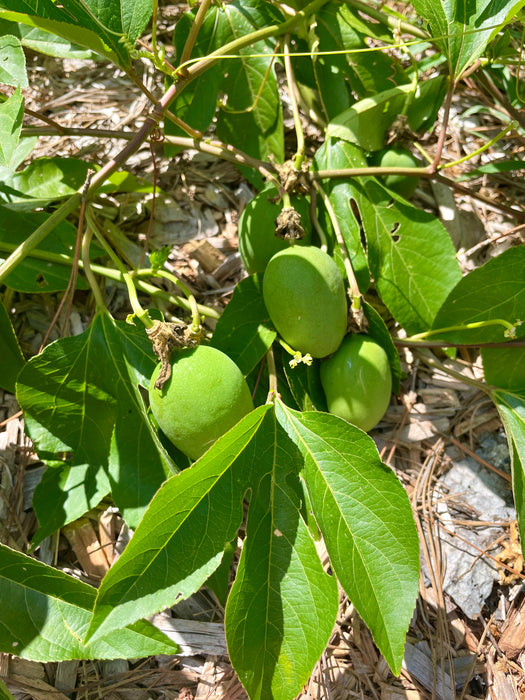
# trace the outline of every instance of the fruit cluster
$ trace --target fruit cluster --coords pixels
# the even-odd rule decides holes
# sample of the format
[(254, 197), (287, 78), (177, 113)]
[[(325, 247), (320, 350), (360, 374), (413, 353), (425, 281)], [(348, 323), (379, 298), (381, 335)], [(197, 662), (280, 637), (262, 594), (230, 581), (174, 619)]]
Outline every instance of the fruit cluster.
[[(321, 359), (320, 376), (329, 411), (368, 432), (382, 417), (389, 403), (392, 381), (389, 360), (386, 352), (376, 341), (364, 334), (347, 334), (348, 308), (344, 281), (333, 258), (319, 248), (308, 244), (309, 239), (293, 245), (286, 241), (268, 236), (270, 228), (268, 217), (274, 218), (280, 209), (269, 200), (270, 190), (264, 192), (245, 210), (239, 231), (241, 256), (248, 271), (263, 274), (262, 290), (265, 305), (272, 323), (287, 347), (301, 355)], [(151, 380), (149, 395), (152, 414), (162, 430), (175, 446), (192, 459), (198, 459), (218, 438), (254, 408), (249, 387), (239, 368), (227, 355), (212, 347), (201, 345), (193, 349), (176, 350), (171, 362), (172, 370), (170, 378), (161, 389), (154, 387), (161, 365), (156, 368)], [(245, 225), (247, 219), (252, 219), (251, 225)]]

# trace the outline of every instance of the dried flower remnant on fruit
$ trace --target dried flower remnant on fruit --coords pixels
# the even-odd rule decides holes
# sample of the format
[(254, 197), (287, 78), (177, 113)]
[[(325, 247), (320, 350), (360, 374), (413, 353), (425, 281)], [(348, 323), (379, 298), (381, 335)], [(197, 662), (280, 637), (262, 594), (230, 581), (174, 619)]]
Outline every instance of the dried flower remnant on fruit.
[(306, 235), (304, 229), (301, 224), (301, 216), (294, 207), (290, 206), (282, 209), (275, 221), (275, 236), (284, 240), (293, 241), (300, 240)]
[(177, 347), (182, 348), (187, 347), (192, 348), (198, 345), (199, 340), (191, 329), (183, 324), (167, 322), (163, 322), (156, 320), (152, 328), (146, 330), (146, 331), (152, 343), (153, 350), (161, 364), (161, 370), (155, 384), (155, 388), (161, 389), (171, 376), (171, 368), (170, 359), (173, 349)]

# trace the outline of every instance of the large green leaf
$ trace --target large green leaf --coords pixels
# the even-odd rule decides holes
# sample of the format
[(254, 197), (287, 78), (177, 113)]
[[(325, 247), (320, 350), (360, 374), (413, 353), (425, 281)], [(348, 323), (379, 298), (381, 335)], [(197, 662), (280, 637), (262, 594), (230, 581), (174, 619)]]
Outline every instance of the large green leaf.
[[(284, 158), (284, 135), (282, 111), (276, 76), (272, 67), (272, 46), (266, 42), (260, 41), (239, 51), (239, 56), (229, 62), (227, 75), (222, 86), (226, 99), (219, 113), (217, 121), (217, 134), (224, 142), (232, 144), (254, 157), (265, 159), (272, 155), (276, 162), (282, 162)], [(277, 22), (283, 17), (268, 3), (257, 0), (244, 0), (223, 5), (221, 13), (230, 30), (230, 41)]]
[(39, 158), (33, 161), (22, 170), (18, 170), (3, 178), (3, 187), (0, 191), (0, 201), (4, 202), (6, 207), (15, 210), (33, 210), (38, 207), (42, 207), (53, 201), (59, 200), (75, 194), (85, 182), (89, 166), (87, 162), (78, 158)]
[(27, 87), (28, 85), (25, 61), (25, 56), (20, 41), (16, 36), (10, 35), (0, 36), (0, 83), (14, 86)]
[[(446, 298), (433, 323), (433, 338), (454, 343), (475, 343), (502, 342), (506, 340), (506, 327), (502, 325), (483, 325), (479, 328), (462, 328), (467, 324), (488, 322), (499, 319), (516, 326), (516, 336), (521, 337), (525, 336), (525, 246), (516, 246), (493, 258), (461, 279)], [(454, 329), (440, 331), (450, 327)]]
[[(71, 274), (71, 269), (58, 263), (46, 262), (25, 257), (5, 280), (6, 286), (21, 292), (32, 293), (61, 291), (67, 288)], [(25, 213), (12, 211), (0, 205), (0, 241), (11, 246), (20, 246), (50, 215), (42, 213)], [(67, 221), (62, 221), (40, 245), (40, 249), (54, 253), (59, 253), (71, 256), (76, 240), (76, 232), (73, 226)], [(87, 286), (82, 276), (77, 276), (77, 289), (86, 289)]]
[(125, 67), (129, 67), (131, 63), (131, 55), (136, 41), (144, 29), (151, 15), (152, 7), (152, 0), (90, 0), (70, 0), (63, 4), (55, 3), (51, 0), (0, 0), (0, 17), (8, 20), (44, 30), (57, 35), (75, 44), (83, 46), (104, 56)]
[[(219, 93), (224, 96), (217, 119), (217, 135), (225, 142), (235, 146), (255, 157), (266, 158), (271, 152), (277, 161), (282, 162), (284, 155), (284, 139), (281, 104), (277, 88), (277, 82), (272, 66), (272, 45), (266, 41), (258, 41), (251, 46), (241, 49), (237, 56), (221, 59), (184, 89), (170, 108), (177, 116), (194, 128), (203, 131), (208, 128), (217, 109)], [(257, 0), (238, 0), (230, 3), (211, 6), (200, 29), (192, 53), (191, 59), (203, 57), (236, 39), (282, 20), (282, 15), (268, 3)], [(175, 31), (175, 44), (180, 53), (193, 23), (194, 13), (185, 15), (178, 24)], [(167, 133), (182, 134), (182, 130), (170, 124)]]
[(23, 46), (40, 53), (61, 58), (73, 58), (84, 59), (93, 57), (93, 52), (80, 47), (63, 38), (39, 28), (7, 21), (0, 18), (0, 35), (11, 34), (16, 37)]
[(111, 633), (97, 641), (85, 645), (82, 641), (91, 619), (96, 593), (94, 588), (64, 573), (0, 544), (0, 596), (10, 604), (4, 606), (0, 622), (0, 648), (2, 652), (41, 662), (60, 661), (71, 659), (97, 659), (134, 658), (151, 655), (178, 653), (179, 648), (152, 625), (144, 620), (130, 627)]
[(399, 197), (394, 195), (373, 179), (354, 181), (354, 191), (367, 241), (370, 270), (381, 298), (396, 319), (410, 334), (428, 330), (445, 299), (461, 277), (460, 269), (455, 256), (455, 251), (447, 231), (439, 221), (430, 214), (413, 206)]
[(0, 301), (0, 387), (5, 390), (14, 393), (15, 391), (15, 384), (17, 375), (24, 363), (24, 358), (19, 347), (10, 319), (4, 306)]
[[(150, 423), (138, 385), (146, 386), (155, 365), (150, 343), (144, 331), (122, 322), (116, 322), (104, 313), (98, 313), (89, 328), (80, 335), (55, 341), (27, 363), (17, 379), (17, 398), (25, 414), (27, 430), (41, 458), (50, 461), (52, 469), (63, 468), (63, 473), (55, 476), (56, 483), (61, 485), (51, 503), (41, 498), (37, 511), (43, 535), (82, 515), (78, 510), (84, 499), (92, 503), (92, 494), (99, 496), (103, 490), (104, 478), (108, 478), (114, 499), (130, 527), (136, 526), (155, 492), (174, 468)], [(77, 484), (71, 492), (71, 483)]]
[(368, 151), (380, 150), (384, 144), (386, 132), (408, 103), (410, 107), (407, 114), (410, 127), (416, 131), (434, 120), (434, 116), (441, 103), (439, 97), (442, 93), (443, 81), (442, 75), (420, 83), (414, 91), (412, 84), (401, 85), (362, 99), (331, 120), (327, 130), (327, 137), (339, 138), (356, 144)]
[(8, 168), (12, 166), (13, 157), (18, 146), (24, 111), (24, 100), (19, 87), (16, 90), (5, 102), (0, 103), (0, 166)]
[(472, 0), (469, 4), (455, 0), (413, 0), (412, 4), (418, 14), (428, 21), (428, 27), (435, 43), (443, 52), (447, 58), (450, 76), (457, 79), (463, 71), (482, 55), (488, 43), (506, 23), (513, 20), (525, 4), (525, 0)]
[[(357, 219), (351, 203), (355, 196), (354, 189), (355, 183), (354, 179), (342, 180), (334, 178), (324, 184), (328, 192), (330, 202), (336, 216), (360, 290), (364, 293), (368, 288), (370, 281), (370, 277), (367, 258), (362, 244), (360, 224)], [(362, 150), (357, 145), (335, 139), (327, 139), (317, 152), (315, 158), (315, 166), (317, 170), (334, 170), (366, 167), (367, 164)], [(340, 270), (344, 270), (338, 246), (334, 244), (334, 257), (340, 264)], [(329, 231), (333, 228), (327, 215), (326, 220), (326, 227)]]
[(89, 633), (94, 639), (143, 617), (150, 615), (194, 593), (219, 566), (225, 547), (234, 537), (242, 521), (242, 500), (250, 481), (252, 467), (244, 451), (259, 427), (269, 406), (264, 406), (250, 413), (212, 446), (208, 452), (190, 467), (165, 482), (156, 494), (126, 549), (105, 577), (100, 587), (93, 620)]
[(276, 422), (274, 410), (267, 414), (251, 448), (255, 459), (255, 474), (244, 543), (236, 578), (226, 607), (226, 634), (230, 659), (251, 700), (278, 700), (295, 697), (300, 691), (328, 642), (337, 615), (338, 599), (336, 578), (324, 572), (312, 538), (299, 512), (300, 504), (296, 489), (292, 485), (302, 464), (301, 454)]
[(304, 478), (314, 515), (325, 541), (332, 567), (354, 606), (370, 629), (375, 641), (394, 673), (400, 673), (404, 652), (405, 636), (412, 616), (418, 590), (419, 576), (419, 550), (418, 537), (408, 496), (392, 471), (382, 463), (372, 439), (363, 432), (339, 418), (325, 413), (297, 413), (279, 402), (276, 415), (304, 456)]
[(261, 360), (276, 337), (276, 333), (268, 327), (269, 317), (262, 296), (262, 289), (260, 280), (255, 276), (250, 276), (243, 280), (236, 286), (233, 296), (218, 322), (211, 341), (211, 345), (229, 355), (239, 367), (246, 377)]

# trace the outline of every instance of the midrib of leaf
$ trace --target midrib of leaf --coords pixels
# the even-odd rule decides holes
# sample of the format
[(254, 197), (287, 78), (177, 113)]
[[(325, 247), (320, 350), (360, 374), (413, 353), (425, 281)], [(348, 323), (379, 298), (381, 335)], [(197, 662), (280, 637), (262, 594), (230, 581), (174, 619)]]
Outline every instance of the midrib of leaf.
[[(342, 523), (344, 523), (345, 528), (350, 534), (355, 552), (358, 554), (363, 570), (367, 571), (367, 579), (369, 583), (369, 589), (373, 592), (376, 608), (381, 611), (381, 607), (374, 585), (374, 578), (369, 574), (359, 547), (359, 542), (349, 528), (334, 496), (334, 491), (326, 480), (321, 469), (316, 470), (321, 476), (325, 485), (325, 492), (330, 493), (333, 502), (339, 514), (339, 522), (337, 526), (339, 532)], [(292, 415), (291, 422), (297, 436), (311, 460), (317, 465), (317, 462), (312, 451), (308, 447), (301, 434), (297, 429), (295, 424), (295, 420)], [(314, 437), (318, 441), (325, 445), (328, 451), (336, 451), (333, 445), (329, 445), (323, 438), (309, 430), (304, 424), (301, 424), (302, 429)], [(394, 650), (390, 641), (388, 626), (383, 626), (389, 640), (390, 653)], [(346, 458), (338, 452), (337, 453), (342, 461), (347, 462)], [(286, 407), (282, 404), (285, 412), (289, 415)], [(364, 506), (361, 502), (359, 507), (364, 508)], [(381, 554), (381, 550), (377, 549), (377, 553)]]
[[(148, 547), (152, 551), (157, 550), (141, 574), (130, 587), (127, 591), (126, 595), (138, 587), (144, 575), (155, 562), (172, 540), (176, 537), (178, 532), (192, 515), (193, 511), (205, 500), (208, 498), (210, 493), (217, 482), (224, 478), (225, 474), (231, 469), (232, 462), (227, 463), (223, 471), (213, 479), (208, 478), (209, 484), (206, 490), (202, 492), (200, 498), (193, 501), (192, 507), (181, 520), (177, 527), (177, 530), (160, 545), (156, 548), (152, 546)], [(173, 513), (168, 513), (164, 519), (159, 519), (156, 527), (160, 527), (164, 523), (173, 517)], [(124, 598), (122, 596), (118, 601), (112, 603), (114, 607), (120, 604)], [(170, 480), (179, 476), (178, 474), (170, 478)], [(248, 432), (249, 428), (245, 430)]]

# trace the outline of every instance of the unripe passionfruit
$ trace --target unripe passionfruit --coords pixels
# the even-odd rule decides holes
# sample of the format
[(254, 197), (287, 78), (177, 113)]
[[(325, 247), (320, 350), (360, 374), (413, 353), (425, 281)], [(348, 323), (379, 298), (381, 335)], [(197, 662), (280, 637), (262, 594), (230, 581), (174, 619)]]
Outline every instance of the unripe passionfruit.
[(293, 246), (274, 255), (268, 264), (263, 280), (263, 295), (266, 307), (272, 321), (283, 340), (293, 348), (304, 354), (308, 353), (315, 358), (322, 358), (336, 351), (345, 334), (347, 325), (347, 303), (343, 279), (335, 262), (329, 255), (317, 247), (307, 246), (303, 247)]
[(228, 356), (213, 347), (201, 345), (193, 349), (174, 350), (171, 361), (172, 369), (171, 376), (161, 390), (154, 387), (155, 383), (161, 368), (160, 362), (155, 369), (150, 382), (149, 395), (152, 413), (164, 433), (175, 446), (192, 459), (197, 459), (219, 438), (254, 408), (249, 388), (239, 368)]
[(381, 420), (388, 406), (392, 388), (392, 377), (388, 357), (385, 351), (378, 343), (368, 336), (360, 334), (351, 334), (346, 336), (337, 352), (333, 356), (322, 363), (320, 371), (321, 381), (326, 397), (329, 412), (342, 418), (365, 431), (369, 431)]
[[(411, 152), (406, 149), (398, 147), (393, 147), (381, 151), (372, 158), (372, 164), (384, 167), (410, 168), (421, 167), (421, 162), (418, 161)], [(381, 177), (386, 187), (407, 199), (411, 197), (418, 186), (419, 180), (418, 176), (400, 175), (392, 175), (394, 174)]]
[[(277, 197), (277, 187), (269, 186), (256, 195), (246, 206), (239, 220), (239, 250), (244, 267), (249, 274), (263, 274), (271, 257), (278, 252), (290, 248), (289, 242), (275, 235), (275, 222), (282, 209), (282, 203), (271, 201)], [(309, 245), (311, 238), (311, 225), (309, 211), (309, 202), (305, 197), (297, 196), (291, 196), (291, 203), (301, 216), (301, 223), (306, 235), (296, 243), (302, 245)]]

